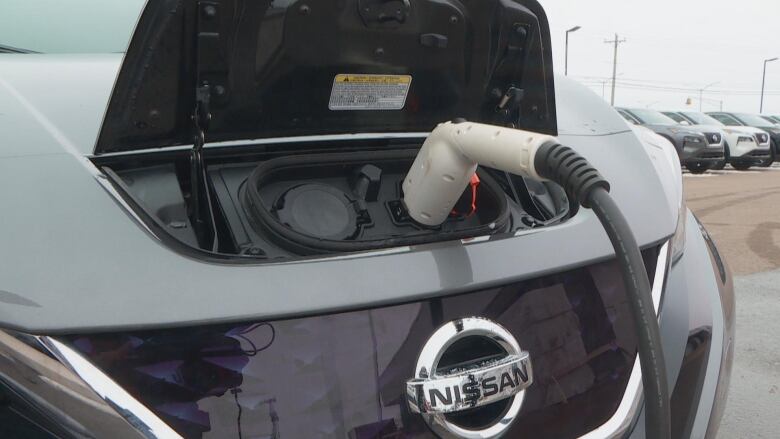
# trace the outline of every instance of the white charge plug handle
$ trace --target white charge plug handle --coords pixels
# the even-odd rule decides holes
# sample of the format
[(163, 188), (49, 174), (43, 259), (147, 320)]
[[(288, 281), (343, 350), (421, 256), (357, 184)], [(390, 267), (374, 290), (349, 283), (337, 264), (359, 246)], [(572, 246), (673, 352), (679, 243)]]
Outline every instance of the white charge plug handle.
[(479, 165), (485, 166), (522, 176), (543, 180), (536, 171), (534, 164), (536, 153), (540, 147), (551, 142), (557, 143), (555, 137), (547, 135), (503, 127), (468, 122), (458, 123), (448, 122), (438, 126), (427, 138), (403, 183), (404, 198), (403, 202), (410, 215), (415, 221), (428, 226), (437, 226), (445, 222)]

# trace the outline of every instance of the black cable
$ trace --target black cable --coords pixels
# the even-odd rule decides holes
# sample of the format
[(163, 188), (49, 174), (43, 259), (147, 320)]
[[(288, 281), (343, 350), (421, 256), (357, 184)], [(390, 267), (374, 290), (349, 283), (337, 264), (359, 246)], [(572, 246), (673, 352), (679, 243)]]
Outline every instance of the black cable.
[(242, 413), (242, 408), (239, 402), (238, 397), (238, 393), (242, 390), (235, 388), (230, 390), (233, 393), (238, 410), (237, 419), (237, 425), (238, 439), (242, 439), (243, 436), (242, 431), (241, 421)]
[(381, 389), (379, 365), (378, 344), (372, 311), (368, 310), (369, 325), (373, 351), (374, 373), (377, 397), (377, 422), (381, 422), (383, 419), (383, 411), (381, 395)]
[(291, 169), (303, 170), (314, 165), (319, 169), (326, 165), (350, 166), (366, 163), (367, 158), (373, 163), (403, 163), (408, 160), (410, 164), (419, 151), (413, 150), (392, 150), (367, 153), (336, 153), (283, 157), (269, 160), (256, 167), (248, 179), (244, 196), (244, 205), (250, 213), (250, 223), (261, 233), (267, 233), (283, 247), (304, 254), (349, 253), (395, 247), (420, 245), (443, 241), (467, 239), (476, 236), (491, 235), (506, 228), (510, 221), (510, 211), (503, 190), (496, 180), (486, 172), (478, 171), (481, 183), (497, 204), (498, 215), (494, 220), (476, 227), (463, 230), (447, 231), (423, 230), (410, 234), (385, 238), (356, 240), (349, 241), (320, 238), (296, 231), (286, 225), (273, 213), (260, 193), (260, 188), (279, 173)]
[[(234, 337), (240, 338), (246, 342), (251, 346), (251, 350), (243, 350), (244, 355), (251, 357), (255, 356), (260, 352), (270, 347), (273, 343), (275, 341), (276, 333), (274, 326), (269, 323), (264, 322), (262, 323), (255, 324), (241, 331), (237, 334), (234, 334)], [(259, 348), (245, 335), (263, 326), (267, 326), (271, 331), (271, 335), (270, 339), (266, 344)]]
[(597, 188), (590, 193), (590, 203), (594, 212), (601, 222), (616, 252), (624, 282), (632, 314), (637, 325), (638, 350), (643, 374), (643, 386), (645, 390), (646, 425), (646, 438), (670, 438), (670, 413), (668, 388), (663, 350), (661, 344), (660, 330), (653, 303), (650, 284), (636, 240), (625, 218), (615, 202), (607, 191), (601, 188)]
[(609, 193), (610, 185), (587, 160), (571, 149), (557, 144), (546, 144), (538, 150), (534, 164), (539, 175), (561, 185), (571, 199), (576, 200), (585, 208), (591, 208), (600, 220), (614, 248), (623, 279), (638, 342), (638, 352), (642, 372), (646, 411), (645, 426), (646, 437), (654, 439), (670, 439), (670, 410), (666, 370), (658, 320), (654, 310), (650, 284), (642, 256), (632, 230), (619, 208)]

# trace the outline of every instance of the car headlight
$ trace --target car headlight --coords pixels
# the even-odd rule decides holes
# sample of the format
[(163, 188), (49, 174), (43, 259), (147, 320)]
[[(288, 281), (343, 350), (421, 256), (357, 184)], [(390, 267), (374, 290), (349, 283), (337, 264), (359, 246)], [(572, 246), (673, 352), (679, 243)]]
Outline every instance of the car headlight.
[[(673, 172), (676, 189), (671, 195), (676, 203), (672, 206), (677, 209), (677, 219), (675, 231), (670, 243), (672, 263), (676, 263), (683, 255), (685, 247), (686, 237), (686, 229), (688, 213), (682, 170), (678, 161), (674, 161), (674, 167)], [(676, 156), (676, 150), (670, 151)]]
[(682, 185), (682, 181), (680, 181), (680, 188), (679, 192), (680, 196), (679, 205), (679, 209), (677, 213), (677, 223), (675, 233), (671, 239), (672, 263), (676, 262), (683, 256), (685, 247), (686, 235), (686, 229), (688, 213), (687, 204), (685, 198), (684, 186)]
[(699, 132), (693, 131), (687, 127), (671, 127), (670, 126), (669, 131), (674, 134), (680, 134), (696, 136), (697, 135), (702, 135), (704, 134)]
[(676, 213), (676, 229), (671, 239), (672, 261), (678, 261), (684, 252), (686, 237), (686, 228), (688, 212), (684, 191), (682, 171), (679, 156), (673, 144), (667, 139), (649, 130), (636, 127), (632, 130), (645, 147), (649, 151), (660, 177), (662, 178), (664, 190), (668, 197), (670, 211)]

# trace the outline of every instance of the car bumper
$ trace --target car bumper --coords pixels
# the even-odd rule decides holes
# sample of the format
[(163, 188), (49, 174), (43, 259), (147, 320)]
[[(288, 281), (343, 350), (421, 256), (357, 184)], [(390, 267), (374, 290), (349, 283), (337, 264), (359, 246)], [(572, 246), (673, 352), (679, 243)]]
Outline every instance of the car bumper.
[(682, 164), (686, 166), (713, 166), (718, 163), (724, 160), (725, 156), (722, 154), (713, 154), (709, 155), (705, 155), (698, 157), (693, 157), (683, 160)]
[[(661, 252), (654, 282), (654, 298), (661, 307), (660, 320), (670, 386), (675, 437), (714, 437), (722, 416), (730, 376), (734, 342), (734, 293), (730, 274), (711, 239), (693, 216), (689, 213), (684, 254), (675, 261), (668, 254), (668, 246)], [(116, 438), (157, 437), (177, 437), (178, 433), (110, 378), (58, 338), (32, 336), (0, 331), (0, 377), (25, 406), (32, 408), (33, 415), (26, 415), (34, 423), (65, 437), (82, 435), (100, 437), (110, 435)], [(634, 438), (644, 437), (644, 420), (642, 410), (641, 371), (636, 363), (623, 399), (612, 418), (605, 424), (582, 437), (589, 439), (620, 437), (631, 431)]]
[(766, 148), (758, 148), (752, 150), (745, 153), (740, 156), (731, 156), (730, 161), (731, 163), (742, 164), (747, 164), (756, 165), (762, 163), (771, 157), (770, 149)]
[(742, 134), (738, 134), (729, 134), (727, 138), (728, 143), (729, 155), (732, 158), (737, 158), (748, 155), (756, 151), (764, 151), (768, 156), (770, 152), (768, 143), (762, 145), (758, 144), (752, 135)]
[(703, 147), (695, 147), (685, 146), (681, 158), (681, 162), (686, 165), (700, 164), (698, 165), (714, 164), (725, 159), (725, 149), (723, 145), (719, 145)]

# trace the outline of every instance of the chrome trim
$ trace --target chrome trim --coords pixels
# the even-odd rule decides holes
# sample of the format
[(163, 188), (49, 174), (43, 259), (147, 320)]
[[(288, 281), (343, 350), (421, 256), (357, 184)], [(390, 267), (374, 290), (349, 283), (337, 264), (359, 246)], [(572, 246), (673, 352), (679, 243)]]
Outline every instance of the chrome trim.
[(61, 342), (51, 337), (39, 337), (40, 342), (62, 363), (86, 383), (93, 392), (117, 413), (123, 417), (133, 428), (145, 438), (154, 439), (183, 438), (177, 432), (105, 374), (77, 352)]
[(0, 329), (0, 382), (19, 396), (19, 404), (27, 404), (53, 424), (54, 434), (81, 438), (102, 437), (110, 437), (114, 439), (140, 439), (148, 436), (121, 416), (116, 407), (111, 405), (96, 394), (84, 380), (51, 354), (51, 350), (37, 337)]
[[(272, 138), (266, 138), (239, 140), (219, 142), (212, 142), (204, 145), (204, 149), (213, 149), (251, 145), (264, 145), (283, 144), (307, 142), (343, 141), (366, 140), (376, 140), (415, 139), (424, 140), (431, 132), (403, 132), (401, 133), (361, 133), (343, 134), (323, 135), (295, 136)], [(93, 158), (116, 157), (158, 152), (183, 151), (187, 151), (192, 149), (192, 145), (179, 145), (175, 146), (164, 146), (135, 150), (96, 154), (87, 157)]]
[(151, 237), (157, 241), (161, 241), (160, 239), (140, 216), (125, 200), (106, 175), (95, 167), (95, 172), (93, 175), (97, 182), (131, 219), (135, 223)]
[[(771, 137), (772, 136), (767, 133), (764, 134), (760, 133), (754, 133), (752, 134), (755, 140), (757, 145), (761, 147), (771, 147)], [(761, 142), (759, 138), (759, 135), (767, 137), (765, 142)]]
[[(481, 317), (470, 317), (448, 322), (433, 333), (425, 344), (416, 363), (414, 377), (407, 381), (407, 400), (411, 412), (421, 414), (426, 423), (441, 438), (495, 439), (504, 435), (518, 415), (522, 406), (526, 389), (534, 382), (529, 353), (521, 349), (518, 343), (511, 333), (499, 324)], [(504, 358), (473, 366), (462, 367), (453, 372), (441, 375), (436, 372), (441, 358), (453, 344), (467, 337), (480, 337), (491, 340), (507, 354)], [(449, 420), (445, 414), (468, 410), (511, 399), (506, 411), (491, 424), (480, 429), (467, 429)], [(490, 395), (477, 389), (472, 393), (466, 394), (467, 389), (480, 383), (484, 386), (485, 380), (491, 380), (502, 387), (495, 386), (495, 392)], [(440, 401), (441, 405), (437, 407), (436, 399), (429, 391), (445, 395)], [(504, 389), (505, 378), (510, 382)]]
[[(703, 132), (707, 142), (707, 146), (711, 148), (721, 147), (725, 146), (725, 132), (724, 134), (713, 132)], [(713, 141), (713, 137), (717, 136), (718, 141)]]
[[(580, 437), (579, 439), (609, 439), (623, 437), (633, 424), (641, 407), (643, 398), (642, 375), (640, 363), (636, 358), (624, 395), (618, 408), (609, 420), (594, 430)], [(669, 250), (669, 243), (667, 242), (662, 247), (659, 253), (658, 261), (654, 275), (652, 294), (653, 301), (657, 316), (658, 315), (665, 285), (667, 273), (671, 264)]]

